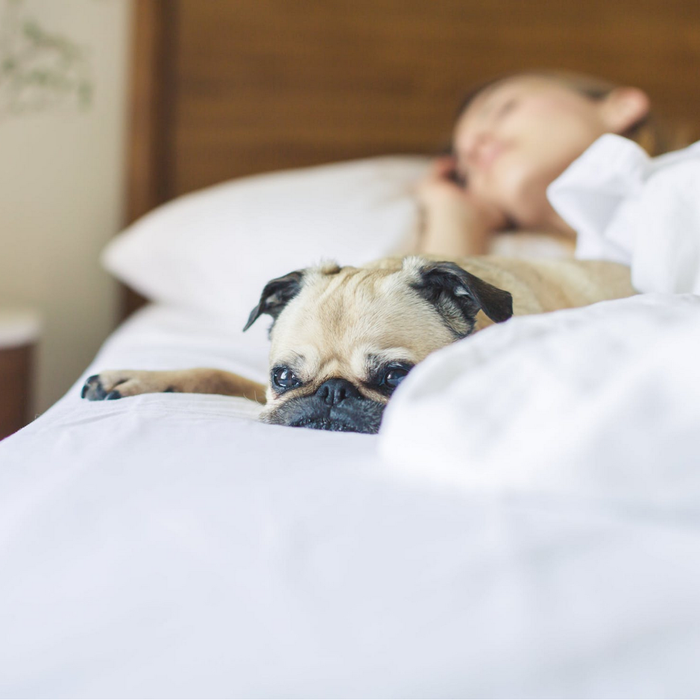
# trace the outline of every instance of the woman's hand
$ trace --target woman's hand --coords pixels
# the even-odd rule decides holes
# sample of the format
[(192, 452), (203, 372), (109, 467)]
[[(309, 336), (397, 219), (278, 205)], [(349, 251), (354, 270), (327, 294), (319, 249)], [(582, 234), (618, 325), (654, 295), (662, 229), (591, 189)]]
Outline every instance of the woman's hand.
[(464, 197), (465, 191), (463, 187), (458, 181), (455, 159), (451, 156), (442, 156), (433, 160), (429, 171), (425, 178), (419, 182), (416, 188), (416, 193), (421, 204), (427, 207), (452, 199), (456, 201)]
[(461, 186), (455, 177), (456, 163), (453, 157), (446, 156), (435, 159), (428, 174), (417, 186), (415, 192), (422, 209), (424, 218), (423, 235), (418, 249), (420, 253), (460, 256), (484, 254), (487, 250), (491, 233), (505, 228), (507, 221), (505, 216), (492, 204), (480, 200), (467, 189)]

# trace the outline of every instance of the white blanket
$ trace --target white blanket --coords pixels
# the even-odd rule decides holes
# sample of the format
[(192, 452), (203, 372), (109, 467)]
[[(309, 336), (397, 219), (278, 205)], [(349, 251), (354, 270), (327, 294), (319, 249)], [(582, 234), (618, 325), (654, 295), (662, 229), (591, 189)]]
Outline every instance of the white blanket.
[(608, 133), (599, 139), (558, 178), (547, 189), (548, 198), (554, 208), (577, 232), (576, 257), (584, 259), (605, 259), (631, 266), (633, 286), (640, 292), (681, 293), (700, 293), (700, 142), (682, 150), (652, 158), (633, 141)]
[(647, 507), (700, 507), (700, 297), (692, 295), (647, 295), (544, 315), (514, 318), (434, 353), (411, 373), (394, 395), (383, 419), (381, 449), (386, 459), (429, 477), (465, 487), (593, 497)]
[[(398, 417), (439, 361), (418, 368), (401, 389), (382, 437), (328, 433), (256, 423), (254, 407), (241, 400), (213, 396), (153, 395), (96, 404), (79, 400), (79, 382), (57, 406), (0, 447), (0, 697), (623, 697), (676, 697), (700, 695), (699, 506), (697, 463), (668, 462), (673, 439), (687, 440), (687, 424), (671, 425), (665, 417), (683, 415), (663, 384), (643, 389), (655, 408), (622, 453), (616, 426), (637, 410), (624, 397), (641, 397), (624, 370), (606, 375), (623, 394), (600, 405), (607, 413), (594, 419), (592, 394), (605, 395), (603, 384), (591, 385), (592, 371), (562, 385), (553, 419), (579, 395), (595, 425), (608, 425), (611, 444), (575, 416), (585, 436), (597, 437), (589, 448), (569, 424), (562, 437), (542, 426), (553, 446), (528, 455), (518, 420), (519, 409), (548, 410), (517, 391), (520, 352), (506, 352), (512, 366), (489, 352), (522, 334), (526, 373), (552, 397), (542, 367), (567, 366), (587, 355), (595, 367), (606, 365), (594, 347), (559, 349), (544, 318), (514, 321), (444, 352), (470, 352), (479, 363), (472, 375), (485, 401), (473, 400), (469, 420), (492, 425), (489, 440), (513, 440), (499, 449), (504, 462), (496, 465), (493, 449), (465, 423), (459, 464), (444, 464), (455, 442), (424, 449), (426, 434), (415, 414), (406, 414), (410, 430), (399, 431)], [(153, 307), (139, 314), (109, 342), (87, 373), (108, 367), (174, 367), (211, 364), (264, 378), (263, 335), (249, 339), (212, 321)], [(661, 322), (661, 300), (636, 308), (664, 325), (653, 339), (665, 348), (697, 306), (692, 300), (668, 308)], [(680, 389), (677, 375), (691, 351), (680, 349), (671, 362), (669, 391)], [(614, 332), (594, 340), (617, 354), (631, 345)], [(409, 467), (383, 463), (376, 450), (380, 440), (387, 455), (401, 448)], [(651, 461), (637, 446), (653, 447), (649, 434), (661, 424), (662, 448)], [(579, 341), (584, 337), (573, 316), (561, 315), (562, 332)], [(611, 332), (612, 324), (596, 323), (602, 308), (588, 312), (602, 334)], [(476, 475), (499, 469), (491, 479), (461, 478), (463, 468)], [(641, 317), (623, 322), (635, 334), (646, 327)], [(684, 397), (690, 398), (696, 377), (685, 374)], [(482, 370), (503, 390), (487, 392)], [(635, 362), (630, 367), (645, 379), (647, 364)], [(537, 346), (551, 354), (538, 358), (526, 349)], [(698, 344), (691, 326), (683, 339)], [(593, 473), (585, 475), (583, 449)], [(490, 370), (498, 364), (511, 380)]]

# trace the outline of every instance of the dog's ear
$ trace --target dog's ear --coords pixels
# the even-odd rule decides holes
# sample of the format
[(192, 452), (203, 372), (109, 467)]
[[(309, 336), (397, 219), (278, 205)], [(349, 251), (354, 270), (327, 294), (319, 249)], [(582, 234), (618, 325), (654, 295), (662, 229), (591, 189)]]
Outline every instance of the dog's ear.
[(466, 271), (453, 262), (425, 262), (418, 268), (419, 279), (410, 285), (415, 289), (428, 301), (433, 304), (449, 326), (457, 336), (464, 337), (470, 334), (474, 327), (476, 315), (480, 309), (494, 322), (502, 322), (513, 316), (512, 298), (511, 294), (492, 285)]
[(246, 324), (243, 329), (244, 333), (262, 314), (267, 314), (273, 317), (273, 324), (286, 306), (301, 290), (304, 270), (298, 270), (272, 280), (265, 285), (258, 304), (251, 312)]

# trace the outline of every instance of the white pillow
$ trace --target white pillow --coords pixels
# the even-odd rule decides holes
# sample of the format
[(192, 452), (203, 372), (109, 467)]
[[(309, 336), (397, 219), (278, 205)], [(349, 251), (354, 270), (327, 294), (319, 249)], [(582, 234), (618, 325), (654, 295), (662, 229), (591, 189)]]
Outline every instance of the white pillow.
[(175, 199), (145, 215), (113, 240), (104, 251), (102, 261), (108, 271), (149, 299), (221, 313), (238, 318), (242, 327), (268, 280), (330, 258), (342, 265), (357, 265), (395, 252), (406, 252), (416, 240), (419, 226), (419, 211), (410, 187), (427, 172), (429, 159), (421, 157), (392, 156), (341, 163), (255, 176), (228, 182)]

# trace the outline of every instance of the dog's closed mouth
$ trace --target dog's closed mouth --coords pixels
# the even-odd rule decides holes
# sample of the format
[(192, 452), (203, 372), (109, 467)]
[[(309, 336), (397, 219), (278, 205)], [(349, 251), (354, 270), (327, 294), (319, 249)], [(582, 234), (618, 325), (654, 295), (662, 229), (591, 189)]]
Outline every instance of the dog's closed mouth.
[(348, 399), (340, 406), (329, 407), (316, 396), (295, 398), (277, 407), (266, 415), (260, 417), (266, 423), (338, 432), (352, 432), (368, 434), (377, 434), (380, 425), (384, 406), (378, 402), (366, 399)]
[(348, 425), (340, 421), (327, 418), (309, 418), (293, 423), (289, 423), (290, 427), (304, 427), (314, 429), (341, 432), (370, 432), (369, 430), (365, 430), (353, 425)]

